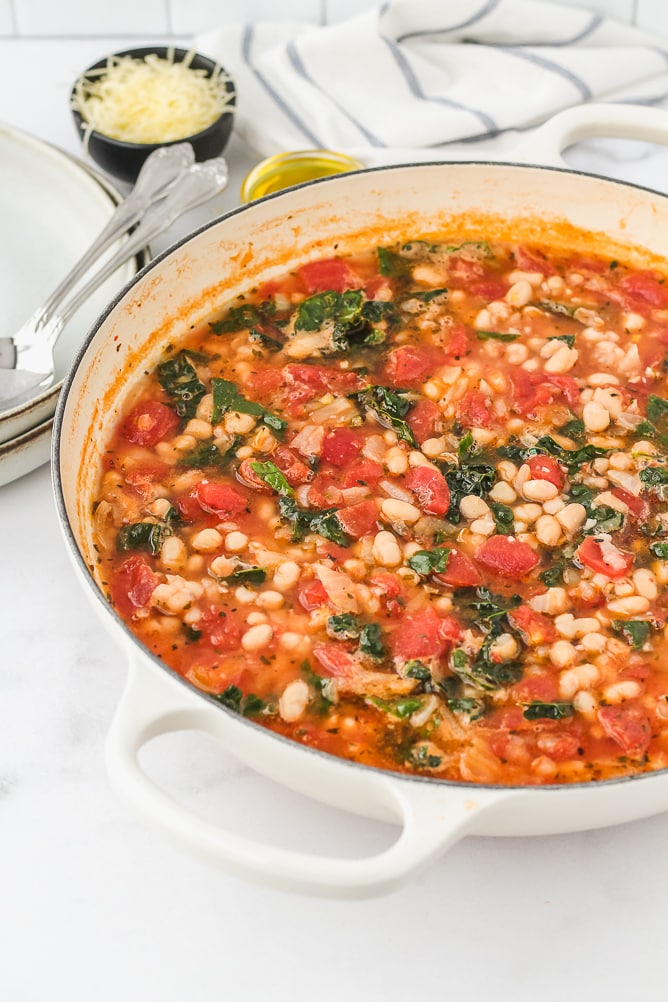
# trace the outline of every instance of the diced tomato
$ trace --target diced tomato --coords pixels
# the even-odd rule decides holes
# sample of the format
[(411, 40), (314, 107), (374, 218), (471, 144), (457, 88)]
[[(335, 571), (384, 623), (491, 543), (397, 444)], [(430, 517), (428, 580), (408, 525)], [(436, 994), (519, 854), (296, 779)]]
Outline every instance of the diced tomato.
[(497, 757), (503, 761), (518, 765), (528, 765), (531, 757), (528, 746), (529, 736), (516, 733), (511, 733), (521, 726), (521, 713), (511, 709), (504, 714), (504, 723), (499, 725), (504, 728), (491, 736), (489, 743), (491, 749)]
[(367, 299), (372, 300), (383, 300), (388, 301), (392, 298), (393, 290), (391, 282), (386, 276), (379, 275), (375, 275), (367, 279), (364, 288), (364, 292)]
[(446, 479), (440, 471), (430, 467), (418, 466), (412, 468), (408, 473), (405, 480), (406, 487), (415, 494), (418, 506), (426, 513), (437, 515), (444, 515), (448, 511), (450, 504), (450, 492)]
[(140, 489), (156, 482), (164, 478), (171, 469), (167, 464), (157, 461), (151, 462), (141, 463), (129, 469), (125, 470), (123, 475), (125, 482)]
[(535, 701), (544, 702), (553, 702), (559, 700), (559, 690), (558, 675), (546, 672), (526, 677), (512, 687), (511, 691), (514, 699), (519, 703), (527, 703)]
[(559, 395), (563, 396), (570, 407), (574, 407), (579, 404), (580, 396), (580, 389), (575, 379), (570, 376), (547, 373), (543, 373), (543, 383), (557, 390)]
[(299, 588), (298, 599), (303, 608), (309, 611), (328, 605), (328, 595), (322, 583), (317, 579), (312, 580), (302, 583)]
[(515, 628), (520, 631), (525, 642), (530, 646), (537, 646), (552, 643), (557, 639), (557, 633), (553, 623), (550, 619), (541, 613), (534, 611), (529, 605), (521, 605), (508, 613), (508, 619)]
[(247, 498), (228, 485), (203, 480), (196, 487), (193, 492), (203, 511), (214, 513), (223, 519), (238, 514), (247, 508), (248, 502)]
[(607, 736), (613, 740), (621, 748), (624, 753), (633, 757), (640, 757), (646, 752), (651, 740), (652, 732), (649, 716), (641, 706), (634, 703), (627, 702), (618, 705), (600, 706), (597, 712), (598, 718)]
[(251, 372), (245, 385), (253, 399), (265, 404), (276, 404), (277, 397), (292, 416), (299, 414), (303, 405), (328, 390), (334, 393), (351, 393), (361, 385), (360, 377), (356, 372), (341, 370), (318, 365), (296, 364), (289, 364), (281, 368), (268, 366), (257, 369)]
[(408, 660), (441, 655), (449, 648), (451, 642), (441, 635), (441, 621), (433, 607), (429, 606), (420, 612), (404, 614), (392, 636), (392, 647), (394, 655)]
[(369, 580), (371, 588), (380, 600), (383, 607), (390, 618), (400, 615), (403, 611), (405, 605), (403, 585), (398, 575), (388, 571), (374, 570)]
[(437, 364), (434, 350), (426, 346), (403, 345), (391, 352), (386, 368), (388, 380), (394, 387), (415, 387), (423, 383), (432, 374)]
[(296, 486), (307, 482), (313, 478), (313, 470), (298, 456), (290, 449), (284, 446), (279, 446), (272, 455), (271, 459), (284, 475), (290, 485)]
[(309, 488), (308, 493), (308, 502), (309, 506), (319, 508), (326, 508), (340, 504), (342, 500), (341, 490), (337, 482), (337, 477), (335, 473), (331, 472), (321, 472), (316, 475)]
[(579, 388), (573, 377), (556, 375), (543, 372), (530, 372), (519, 367), (514, 367), (509, 374), (513, 387), (515, 409), (521, 414), (527, 416), (534, 414), (537, 408), (556, 402), (560, 397), (564, 398), (570, 407), (575, 407), (579, 401)]
[(523, 577), (535, 568), (539, 563), (540, 559), (538, 555), (529, 544), (517, 540), (513, 537), (504, 535), (495, 535), (490, 537), (478, 547), (475, 553), (475, 560), (492, 573), (502, 577), (513, 578)]
[(668, 288), (664, 281), (660, 281), (650, 271), (638, 271), (627, 275), (621, 279), (619, 286), (629, 298), (631, 302), (636, 308), (646, 306), (662, 309), (668, 307)]
[(545, 732), (538, 735), (536, 739), (536, 746), (538, 751), (547, 756), (556, 762), (561, 762), (571, 760), (578, 754), (578, 749), (580, 746), (580, 739), (577, 734), (562, 731), (558, 733)]
[(110, 583), (110, 589), (113, 603), (121, 616), (131, 617), (137, 609), (145, 607), (155, 589), (160, 582), (159, 576), (154, 573), (142, 557), (136, 555), (125, 560), (115, 572)]
[(458, 360), (469, 354), (472, 348), (472, 344), (468, 329), (462, 324), (454, 323), (444, 330), (448, 337), (447, 341), (443, 346), (444, 359), (447, 361)]
[(629, 516), (637, 520), (642, 521), (646, 520), (650, 512), (650, 507), (647, 501), (644, 497), (634, 495), (619, 487), (609, 490), (612, 494), (626, 505), (629, 510)]
[(531, 479), (548, 481), (560, 490), (564, 485), (565, 481), (565, 477), (557, 461), (552, 457), (545, 455), (534, 455), (525, 460), (530, 469), (531, 473)]
[(269, 494), (273, 493), (271, 487), (253, 470), (253, 464), (258, 462), (258, 458), (249, 458), (242, 460), (237, 471), (237, 476), (240, 481), (254, 490), (260, 493)]
[(245, 386), (253, 398), (263, 403), (268, 403), (272, 401), (280, 391), (284, 382), (282, 369), (268, 366), (251, 371)]
[(351, 463), (343, 474), (341, 485), (343, 489), (359, 486), (376, 484), (383, 475), (383, 468), (380, 464), (365, 458), (360, 458)]
[(500, 299), (504, 296), (508, 288), (508, 282), (498, 277), (492, 276), (472, 283), (469, 287), (470, 292), (488, 302)]
[(466, 428), (485, 428), (489, 426), (493, 418), (493, 414), (488, 407), (488, 400), (483, 393), (478, 390), (469, 390), (456, 404), (456, 417), (458, 422)]
[(418, 443), (421, 444), (429, 438), (435, 436), (437, 424), (442, 418), (441, 410), (436, 403), (423, 397), (421, 397), (411, 409), (408, 414), (406, 419)]
[(172, 408), (158, 401), (148, 400), (140, 403), (133, 408), (121, 425), (121, 436), (127, 441), (144, 446), (153, 446), (164, 439), (175, 434), (181, 423), (180, 418)]
[(313, 649), (313, 654), (324, 670), (325, 674), (330, 677), (351, 678), (359, 668), (359, 662), (342, 645), (335, 643), (321, 644)]
[(245, 624), (242, 614), (224, 610), (212, 604), (203, 613), (197, 623), (198, 627), (212, 646), (220, 650), (230, 651), (238, 649)]
[(358, 434), (350, 428), (342, 427), (332, 431), (324, 438), (321, 455), (321, 459), (338, 467), (346, 467), (356, 459), (361, 449), (361, 442)]
[(615, 546), (613, 551), (604, 553), (601, 543), (593, 536), (587, 536), (577, 549), (575, 556), (582, 564), (597, 573), (601, 573), (612, 579), (617, 579), (625, 576), (633, 566), (634, 560), (633, 554), (618, 550)]
[(458, 642), (462, 639), (463, 633), (462, 626), (454, 616), (446, 615), (441, 620), (439, 626), (439, 636), (450, 643)]
[(331, 290), (339, 293), (349, 289), (358, 289), (364, 284), (359, 275), (351, 268), (347, 262), (339, 258), (332, 258), (308, 263), (297, 269), (297, 274), (310, 294)]
[(521, 245), (515, 249), (514, 254), (519, 270), (531, 273), (541, 273), (544, 275), (551, 275), (555, 274), (555, 269), (537, 250), (531, 250)]
[(182, 518), (187, 522), (195, 522), (202, 514), (202, 509), (197, 498), (193, 492), (179, 497), (175, 499), (175, 504)]
[(455, 287), (463, 286), (468, 289), (474, 281), (483, 279), (485, 272), (485, 267), (481, 262), (465, 257), (453, 254), (448, 258), (448, 285)]
[(368, 533), (377, 531), (378, 509), (375, 500), (367, 500), (353, 505), (340, 508), (337, 513), (338, 520), (346, 533), (356, 539), (360, 538)]
[(452, 587), (476, 587), (482, 583), (482, 575), (471, 558), (453, 546), (448, 546), (449, 554), (445, 571), (436, 575), (436, 580)]

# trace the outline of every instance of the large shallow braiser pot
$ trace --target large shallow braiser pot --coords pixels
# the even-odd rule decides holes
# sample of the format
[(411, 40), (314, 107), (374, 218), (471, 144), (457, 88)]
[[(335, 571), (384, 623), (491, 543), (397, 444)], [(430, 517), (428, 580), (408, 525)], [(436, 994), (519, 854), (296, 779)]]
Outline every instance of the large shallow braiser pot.
[[(390, 773), (341, 760), (290, 741), (234, 713), (177, 677), (141, 645), (106, 602), (96, 582), (90, 502), (104, 445), (128, 395), (135, 374), (155, 365), (165, 347), (247, 288), (315, 257), (352, 252), (365, 245), (446, 231), (465, 239), (491, 237), (528, 242), (545, 240), (578, 251), (597, 250), (641, 267), (659, 266), (668, 259), (668, 197), (644, 189), (555, 167), (489, 163), (429, 163), (375, 169), (315, 182), (274, 195), (233, 212), (203, 228), (145, 268), (100, 319), (69, 376), (57, 411), (53, 461), (55, 491), (66, 542), (84, 587), (129, 661), (129, 680), (107, 740), (107, 766), (113, 786), (141, 812), (201, 858), (240, 874), (293, 890), (341, 896), (368, 895), (392, 889), (422, 869), (465, 834), (494, 835), (553, 834), (606, 826), (668, 810), (668, 770), (604, 783), (515, 788), (469, 785)], [(160, 734), (191, 728), (213, 735), (238, 758), (267, 777), (333, 806), (401, 825), (401, 834), (389, 849), (369, 858), (349, 860), (302, 854), (236, 835), (194, 816), (146, 777), (137, 759), (143, 745)], [(534, 163), (557, 162), (560, 150), (584, 135), (617, 135), (668, 143), (668, 115), (655, 110), (591, 105), (562, 114), (543, 127), (522, 155)]]

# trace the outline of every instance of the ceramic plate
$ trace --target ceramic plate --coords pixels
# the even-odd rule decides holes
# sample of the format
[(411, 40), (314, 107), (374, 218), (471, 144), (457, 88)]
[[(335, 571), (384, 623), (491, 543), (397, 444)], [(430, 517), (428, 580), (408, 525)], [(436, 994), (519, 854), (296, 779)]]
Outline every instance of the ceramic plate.
[(49, 418), (43, 423), (0, 445), (0, 487), (13, 481), (31, 472), (49, 460), (51, 443), (51, 435), (54, 418)]
[[(60, 150), (12, 126), (0, 123), (0, 218), (2, 222), (2, 243), (0, 251), (0, 337), (14, 333), (57, 285), (99, 233), (111, 215), (121, 196), (84, 164)], [(61, 382), (88, 329), (114, 296), (138, 270), (138, 262), (132, 259), (105, 282), (68, 323), (55, 349), (56, 384), (28, 404), (0, 413), (0, 443), (8, 443), (45, 421), (53, 415)]]

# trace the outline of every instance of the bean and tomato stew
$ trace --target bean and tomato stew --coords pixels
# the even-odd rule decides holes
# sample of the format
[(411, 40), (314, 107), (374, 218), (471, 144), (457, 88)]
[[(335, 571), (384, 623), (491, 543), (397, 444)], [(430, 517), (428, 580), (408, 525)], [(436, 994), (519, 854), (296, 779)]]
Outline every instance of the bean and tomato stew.
[(668, 287), (662, 275), (592, 255), (575, 256), (549, 247), (418, 239), (349, 256), (313, 261), (240, 297), (203, 327), (170, 345), (154, 371), (138, 376), (135, 393), (108, 444), (93, 509), (100, 578), (113, 606), (147, 648), (196, 686), (239, 714), (296, 741), (367, 765), (468, 783), (545, 784), (598, 780), (668, 767)]

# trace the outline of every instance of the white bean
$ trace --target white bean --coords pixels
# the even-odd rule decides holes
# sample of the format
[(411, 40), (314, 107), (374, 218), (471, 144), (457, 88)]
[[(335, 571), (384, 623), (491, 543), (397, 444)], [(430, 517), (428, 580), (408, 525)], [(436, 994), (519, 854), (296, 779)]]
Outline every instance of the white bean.
[(422, 516), (421, 510), (416, 506), (408, 502), (392, 498), (389, 498), (382, 501), (381, 506), (381, 512), (384, 518), (392, 522), (403, 522), (407, 524), (413, 524), (419, 520)]
[(658, 589), (655, 575), (648, 568), (639, 568), (633, 572), (633, 583), (638, 594), (651, 601), (655, 600), (658, 595)]
[(225, 548), (228, 552), (237, 553), (243, 551), (247, 546), (249, 541), (247, 536), (243, 533), (238, 531), (231, 531), (225, 538), (224, 544)]
[(586, 520), (586, 509), (582, 504), (575, 502), (567, 505), (561, 511), (557, 512), (555, 516), (564, 531), (568, 535), (573, 535), (579, 530)]
[(546, 546), (553, 547), (557, 545), (561, 537), (561, 526), (555, 517), (549, 514), (545, 514), (538, 518), (535, 524), (535, 530), (536, 536), (539, 542)]
[(266, 622), (251, 626), (243, 635), (241, 639), (241, 645), (243, 649), (249, 652), (253, 652), (264, 648), (271, 642), (273, 635), (273, 629), (271, 625)]
[(389, 567), (397, 566), (403, 561), (402, 552), (396, 539), (391, 532), (384, 530), (377, 533), (374, 539), (372, 550), (373, 556), (376, 563)]
[(280, 591), (286, 591), (293, 587), (298, 581), (300, 574), (300, 567), (295, 561), (285, 561), (278, 566), (274, 571), (273, 582), (274, 586)]
[(191, 542), (191, 546), (197, 551), (203, 553), (213, 552), (221, 548), (223, 543), (223, 537), (215, 528), (207, 528), (201, 530), (192, 537)]
[(603, 406), (595, 401), (590, 401), (584, 405), (583, 412), (583, 420), (588, 431), (597, 432), (605, 430), (610, 425), (610, 412)]
[(559, 488), (554, 484), (547, 480), (537, 479), (533, 480), (529, 479), (522, 486), (521, 492), (526, 499), (531, 501), (542, 502), (548, 501), (557, 497), (559, 493)]
[(638, 596), (632, 596), (616, 599), (608, 603), (608, 611), (616, 615), (625, 616), (633, 616), (642, 614), (648, 611), (650, 606), (650, 602), (648, 598), (640, 595)]
[(564, 344), (547, 360), (544, 366), (545, 372), (556, 374), (562, 374), (571, 370), (578, 360), (579, 353), (577, 349), (571, 348)]
[(160, 552), (160, 563), (166, 570), (175, 571), (182, 569), (187, 556), (187, 551), (183, 541), (177, 536), (173, 535), (167, 537), (162, 544)]
[(280, 698), (278, 706), (280, 715), (283, 720), (287, 722), (293, 722), (301, 719), (308, 703), (310, 693), (307, 683), (301, 679), (296, 679), (288, 683)]
[(592, 664), (586, 662), (565, 670), (560, 673), (559, 682), (559, 692), (562, 699), (568, 700), (572, 699), (579, 690), (586, 690), (590, 688), (598, 682), (600, 675), (598, 668)]
[(489, 506), (482, 498), (475, 495), (466, 495), (461, 499), (460, 506), (460, 511), (463, 517), (469, 520), (479, 518), (489, 514), (490, 510)]

